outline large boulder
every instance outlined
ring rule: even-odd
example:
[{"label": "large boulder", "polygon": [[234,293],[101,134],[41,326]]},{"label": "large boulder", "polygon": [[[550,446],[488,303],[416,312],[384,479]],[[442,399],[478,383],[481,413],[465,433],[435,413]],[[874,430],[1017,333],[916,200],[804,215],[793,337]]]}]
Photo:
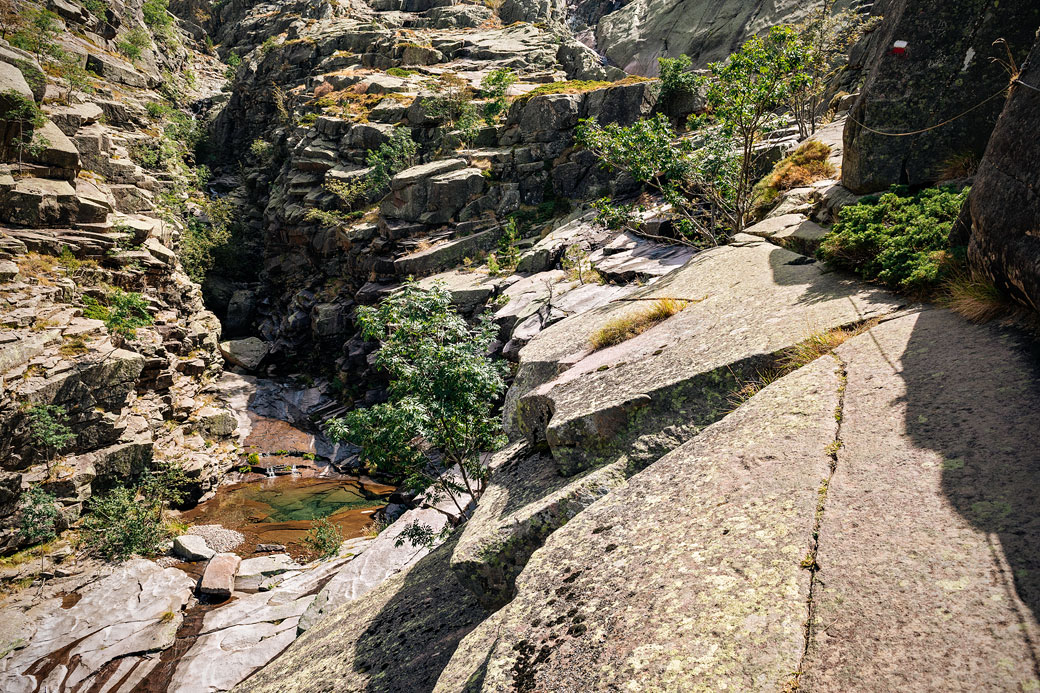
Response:
[{"label": "large boulder", "polygon": [[1032,134],[1040,115],[1040,92],[1023,85],[1040,86],[1040,42],[1033,49],[1021,75],[1023,84],[1015,87],[994,132],[978,171],[965,210],[970,226],[969,258],[971,265],[1017,299],[1040,311],[1040,237],[1036,235],[1037,221],[1040,216],[1040,191],[1031,179],[1040,165],[1040,140]]},{"label": "large boulder", "polygon": [[[630,2],[611,12],[617,6],[605,2],[605,15],[589,28],[595,35],[595,43],[611,62],[630,73],[654,76],[658,73],[657,57],[676,57],[681,54],[690,55],[698,66],[724,59],[749,37],[763,32],[777,24],[795,22],[805,17],[812,7],[801,0],[776,0],[766,3],[750,3],[743,0],[716,0],[692,4],[676,0],[648,0],[643,2]],[[600,3],[586,3],[594,9]]]},{"label": "large boulder", "polygon": [[[996,5],[988,0],[967,0],[953,4],[944,0],[890,0],[880,11],[885,20],[871,36],[865,64],[872,66],[848,119],[844,136],[843,184],[857,194],[884,190],[895,184],[925,185],[944,177],[944,170],[956,162],[980,158],[1004,103],[1002,90],[1008,86],[1008,73],[994,58],[1008,59],[1004,48],[993,43],[1003,38],[1018,64],[1026,57],[1040,25],[1040,6],[1033,0],[1004,0]],[[908,42],[904,53],[892,51],[895,41]],[[923,130],[919,135],[893,137],[882,133],[907,133]]]}]

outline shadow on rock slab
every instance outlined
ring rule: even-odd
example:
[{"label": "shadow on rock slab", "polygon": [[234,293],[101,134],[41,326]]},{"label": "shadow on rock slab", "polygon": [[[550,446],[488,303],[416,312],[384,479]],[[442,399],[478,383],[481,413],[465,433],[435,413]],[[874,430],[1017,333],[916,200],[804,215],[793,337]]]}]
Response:
[{"label": "shadow on rock slab", "polygon": [[459,582],[449,568],[449,560],[457,542],[450,540],[408,569],[392,577],[362,598],[349,602],[309,629],[275,661],[238,686],[235,690],[250,693],[285,693],[287,680],[291,680],[297,689],[317,693],[369,692],[374,693],[424,693],[431,690],[462,639],[489,614]]}]

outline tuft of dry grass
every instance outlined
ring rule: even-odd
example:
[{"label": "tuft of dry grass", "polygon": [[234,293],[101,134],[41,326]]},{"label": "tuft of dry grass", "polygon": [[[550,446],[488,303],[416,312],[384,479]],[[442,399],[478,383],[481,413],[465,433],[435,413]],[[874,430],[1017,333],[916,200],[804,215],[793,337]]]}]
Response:
[{"label": "tuft of dry grass", "polygon": [[774,355],[773,365],[757,372],[754,376],[746,380],[734,374],[739,387],[730,393],[727,399],[733,411],[768,385],[831,352],[846,341],[875,327],[879,321],[875,319],[866,321],[850,327],[814,331],[796,344],[782,350]]},{"label": "tuft of dry grass", "polygon": [[649,306],[637,312],[611,320],[593,334],[590,338],[590,343],[594,351],[621,343],[638,335],[686,308],[692,301],[668,298],[659,298]]},{"label": "tuft of dry grass", "polygon": [[967,152],[952,155],[942,162],[936,177],[937,181],[949,181],[972,177],[977,171],[980,162],[978,156],[972,152]]},{"label": "tuft of dry grass", "polygon": [[944,284],[944,294],[940,302],[972,323],[984,323],[1011,314],[1015,309],[1006,296],[989,280],[979,275],[964,272],[954,276]]},{"label": "tuft of dry grass", "polygon": [[873,328],[878,324],[878,320],[869,320],[850,327],[813,332],[798,343],[784,350],[781,354],[779,360],[779,366],[783,375],[792,372],[833,351],[846,341]]}]

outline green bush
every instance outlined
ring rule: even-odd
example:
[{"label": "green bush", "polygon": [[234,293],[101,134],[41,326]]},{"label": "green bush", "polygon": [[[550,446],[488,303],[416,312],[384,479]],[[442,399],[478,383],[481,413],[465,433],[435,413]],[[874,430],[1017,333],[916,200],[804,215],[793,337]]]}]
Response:
[{"label": "green bush", "polygon": [[135,27],[122,36],[121,40],[117,41],[116,47],[123,55],[133,61],[140,59],[143,49],[151,47],[151,39],[147,31],[139,27]]},{"label": "green bush", "polygon": [[82,5],[87,11],[98,19],[105,20],[107,15],[107,11],[109,6],[107,0],[83,0]]},{"label": "green bush", "polygon": [[84,318],[103,320],[110,331],[130,339],[135,337],[137,328],[151,325],[153,321],[147,310],[148,306],[141,294],[134,292],[126,292],[116,288],[107,296],[104,304],[89,296],[84,297]]},{"label": "green bush", "polygon": [[327,558],[336,555],[343,541],[343,537],[338,527],[332,524],[326,516],[313,522],[310,530],[304,540],[304,544],[321,558]]},{"label": "green bush", "polygon": [[20,505],[21,513],[21,520],[19,530],[21,537],[31,544],[35,544],[52,540],[56,535],[56,521],[60,515],[56,505],[56,498],[38,486],[32,486],[22,497]]},{"label": "green bush", "polygon": [[852,270],[865,278],[878,280],[888,286],[912,293],[925,293],[935,288],[953,268],[963,249],[950,247],[948,241],[949,232],[961,209],[968,193],[967,189],[958,192],[941,188],[927,189],[909,196],[896,188],[877,199],[869,198],[859,204],[843,208],[832,233],[821,244],[818,253],[821,258],[837,266]]},{"label": "green bush", "polygon": [[666,105],[695,93],[698,83],[697,76],[691,71],[692,62],[687,54],[683,54],[674,59],[666,58],[658,58],[661,85],[660,90],[660,98]]},{"label": "green bush", "polygon": [[118,487],[105,494],[93,497],[88,506],[89,513],[83,522],[83,535],[87,549],[106,560],[121,561],[136,555],[148,555],[154,553],[160,544],[168,536],[162,522],[158,502],[146,497],[138,499],[136,490]]},{"label": "green bush", "polygon": [[496,120],[507,108],[506,92],[510,86],[517,81],[517,76],[510,68],[501,68],[490,71],[481,81],[481,94],[490,100],[483,105],[483,117],[488,124],[493,124]]},{"label": "green bush", "polygon": [[145,0],[142,6],[143,17],[146,24],[154,30],[163,30],[172,24],[172,18],[168,11],[168,0]]}]

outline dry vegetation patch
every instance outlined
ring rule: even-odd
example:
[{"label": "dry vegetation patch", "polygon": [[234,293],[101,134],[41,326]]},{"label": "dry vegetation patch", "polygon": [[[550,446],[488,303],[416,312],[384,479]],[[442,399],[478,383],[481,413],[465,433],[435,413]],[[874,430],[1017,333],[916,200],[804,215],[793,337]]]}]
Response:
[{"label": "dry vegetation patch", "polygon": [[612,320],[596,331],[590,338],[590,343],[594,350],[598,350],[621,343],[638,335],[686,308],[692,301],[680,299],[660,298],[638,311]]}]

